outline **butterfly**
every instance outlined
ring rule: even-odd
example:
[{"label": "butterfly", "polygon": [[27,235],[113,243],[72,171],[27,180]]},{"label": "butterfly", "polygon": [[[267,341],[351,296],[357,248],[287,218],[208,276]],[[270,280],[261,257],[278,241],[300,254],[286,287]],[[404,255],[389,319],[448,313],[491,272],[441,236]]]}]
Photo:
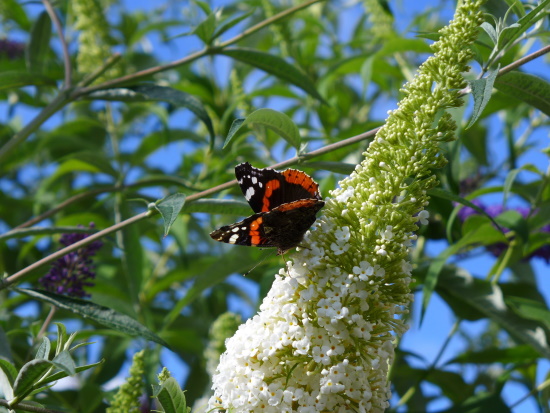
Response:
[{"label": "butterfly", "polygon": [[254,214],[239,222],[222,227],[210,233],[211,237],[217,241],[238,245],[271,248],[277,248],[277,255],[281,255],[299,245],[303,238],[305,233],[316,220],[316,214],[325,204],[321,197],[318,184],[308,175],[301,171],[293,169],[287,169],[281,172],[270,168],[259,169],[246,162],[235,166],[235,174],[243,194],[254,212]]}]

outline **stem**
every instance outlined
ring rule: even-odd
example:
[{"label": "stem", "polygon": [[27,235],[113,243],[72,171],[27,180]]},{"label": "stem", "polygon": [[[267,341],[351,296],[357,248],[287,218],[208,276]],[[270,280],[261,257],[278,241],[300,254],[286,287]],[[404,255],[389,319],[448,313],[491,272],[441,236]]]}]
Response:
[{"label": "stem", "polygon": [[283,11],[247,29],[240,34],[218,45],[214,49],[207,47],[186,57],[164,65],[157,66],[115,79],[110,80],[95,86],[89,87],[81,90],[81,95],[90,93],[98,90],[110,88],[128,82],[133,82],[142,78],[174,68],[194,61],[202,57],[210,54],[215,50],[222,49],[239,41],[253,34],[269,25],[311,5],[322,0],[310,0],[296,6]]},{"label": "stem", "polygon": [[40,407],[35,405],[28,404],[24,402],[19,403],[12,407],[7,400],[0,399],[0,405],[9,409],[14,409],[31,412],[42,413],[67,413],[62,411],[45,408]]},{"label": "stem", "polygon": [[93,72],[85,76],[83,80],[79,82],[78,86],[83,87],[87,86],[92,83],[105,72],[120,60],[122,56],[121,54],[117,52],[110,57],[104,62],[102,66],[101,66]]},{"label": "stem", "polygon": [[516,407],[524,401],[535,394],[536,393],[541,391],[550,386],[550,379],[547,379],[542,383],[529,392],[517,401],[508,407],[511,409],[513,409]]},{"label": "stem", "polygon": [[53,8],[49,0],[42,0],[47,12],[55,27],[59,37],[61,44],[63,56],[64,66],[64,82],[63,89],[69,89],[72,85],[72,69],[71,64],[70,57],[67,44],[65,39],[63,35],[63,29],[61,23],[57,14]]},{"label": "stem", "polygon": [[501,76],[539,57],[545,54],[550,52],[550,45],[548,45],[522,58],[499,70],[498,76]]},{"label": "stem", "polygon": [[440,350],[431,364],[418,379],[416,383],[407,390],[403,396],[396,405],[396,407],[406,404],[411,397],[412,397],[420,383],[423,382],[436,367],[451,339],[457,331],[461,321],[460,319],[456,320]]},{"label": "stem", "polygon": [[63,256],[107,235],[117,231],[127,226],[145,219],[154,214],[154,211],[147,211],[112,226],[89,236],[84,239],[62,249],[36,262],[14,274],[0,281],[0,290],[5,288],[14,283],[34,270],[39,268]]},{"label": "stem", "polygon": [[47,317],[44,322],[37,336],[36,341],[40,341],[40,340],[45,333],[51,322],[58,308],[52,305],[49,312]]},{"label": "stem", "polygon": [[71,101],[69,100],[67,91],[61,91],[31,122],[17,133],[13,135],[12,139],[7,142],[0,150],[0,164],[5,163],[4,159],[8,153],[27,138],[31,134],[35,131],[46,121],[53,115]]}]

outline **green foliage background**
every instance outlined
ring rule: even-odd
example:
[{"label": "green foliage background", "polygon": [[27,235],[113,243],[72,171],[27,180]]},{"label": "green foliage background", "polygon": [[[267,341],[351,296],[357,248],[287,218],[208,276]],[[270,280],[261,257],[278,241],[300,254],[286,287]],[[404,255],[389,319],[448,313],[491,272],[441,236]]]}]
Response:
[{"label": "green foliage background", "polygon": [[[16,377],[26,377],[29,393],[40,388],[20,370],[38,353],[45,360],[24,371],[53,367],[72,375],[75,367],[105,361],[79,374],[78,390],[43,389],[27,398],[51,409],[79,412],[104,412],[114,393],[102,387],[119,374],[135,352],[146,347],[143,392],[150,396],[167,351],[189,367],[189,376],[183,385],[189,405],[208,392],[210,381],[205,353],[214,321],[227,311],[230,296],[253,309],[259,305],[243,282],[227,282],[227,276],[246,272],[264,257],[258,250],[214,243],[208,233],[251,212],[233,181],[233,166],[246,160],[256,166],[298,167],[317,178],[325,197],[341,175],[351,172],[385,117],[380,108],[391,108],[400,98],[400,89],[430,52],[429,44],[446,21],[448,2],[433,2],[433,8],[414,17],[412,27],[397,29],[392,14],[393,2],[366,0],[362,3],[238,1],[216,8],[206,2],[166,1],[145,14],[115,0],[29,3],[6,0],[0,6],[0,38],[23,41],[25,52],[14,57],[0,51],[0,198],[0,270],[10,285],[0,292],[0,367],[13,386]],[[548,1],[533,5],[495,0],[487,2],[487,17],[476,48],[478,62],[466,76],[470,81],[475,107],[453,111],[461,139],[444,144],[449,164],[437,173],[443,185],[432,194],[430,225],[421,231],[413,257],[417,292],[423,291],[421,311],[411,313],[411,324],[420,322],[435,291],[456,315],[455,325],[441,326],[452,337],[462,334],[470,344],[446,364],[439,361],[449,342],[444,343],[435,361],[409,351],[399,353],[391,373],[396,411],[431,411],[431,401],[443,401],[457,411],[510,411],[517,400],[509,401],[500,393],[508,382],[517,382],[529,404],[550,412],[548,392],[549,313],[543,294],[548,294],[548,279],[534,271],[530,254],[550,243],[550,234],[542,229],[550,223],[549,171],[529,160],[549,153],[531,137],[548,132],[550,108],[550,79],[532,76],[521,59],[540,49],[540,55],[528,58],[548,67]],[[97,274],[88,304],[34,290],[49,266],[29,267],[58,250],[58,236],[94,222],[105,244],[96,259]],[[461,223],[454,203],[493,193],[531,207],[528,219],[513,213],[501,214],[495,222],[511,231],[504,234],[482,213]],[[259,287],[261,301],[282,261],[272,255],[246,277]],[[487,272],[468,274],[460,262],[473,255],[485,255],[493,267]],[[51,346],[41,332],[56,320],[77,334],[70,340],[61,324]],[[195,51],[164,62],[155,47],[190,50]],[[487,320],[483,332],[475,336],[462,327],[463,321]],[[505,243],[504,252],[494,259],[483,246]],[[352,26],[342,16],[348,7],[359,13]],[[446,247],[437,255],[429,247],[435,240]],[[72,350],[71,341],[97,343]],[[68,46],[65,55],[59,28]],[[159,153],[167,154],[166,162],[159,162]],[[51,304],[58,308],[49,319]]]}]

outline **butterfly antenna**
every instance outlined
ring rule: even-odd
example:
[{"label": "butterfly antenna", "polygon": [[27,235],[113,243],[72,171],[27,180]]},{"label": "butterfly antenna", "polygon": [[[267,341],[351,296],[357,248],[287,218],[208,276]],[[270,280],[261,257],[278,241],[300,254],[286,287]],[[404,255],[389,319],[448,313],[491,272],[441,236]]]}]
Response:
[{"label": "butterfly antenna", "polygon": [[264,262],[271,254],[272,253],[267,253],[269,254],[264,255],[264,257],[250,269],[242,275],[246,277],[249,274],[258,266]]}]

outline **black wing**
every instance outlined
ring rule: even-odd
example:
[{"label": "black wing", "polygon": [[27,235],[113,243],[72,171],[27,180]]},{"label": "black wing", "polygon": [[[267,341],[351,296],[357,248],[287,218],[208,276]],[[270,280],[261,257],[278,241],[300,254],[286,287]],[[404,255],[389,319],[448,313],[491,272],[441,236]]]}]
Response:
[{"label": "black wing", "polygon": [[235,167],[235,173],[242,192],[249,203],[254,212],[266,212],[281,205],[303,199],[321,199],[317,183],[308,175],[301,171],[293,169],[288,169],[282,172],[269,168],[258,169],[246,162],[240,164]]}]

